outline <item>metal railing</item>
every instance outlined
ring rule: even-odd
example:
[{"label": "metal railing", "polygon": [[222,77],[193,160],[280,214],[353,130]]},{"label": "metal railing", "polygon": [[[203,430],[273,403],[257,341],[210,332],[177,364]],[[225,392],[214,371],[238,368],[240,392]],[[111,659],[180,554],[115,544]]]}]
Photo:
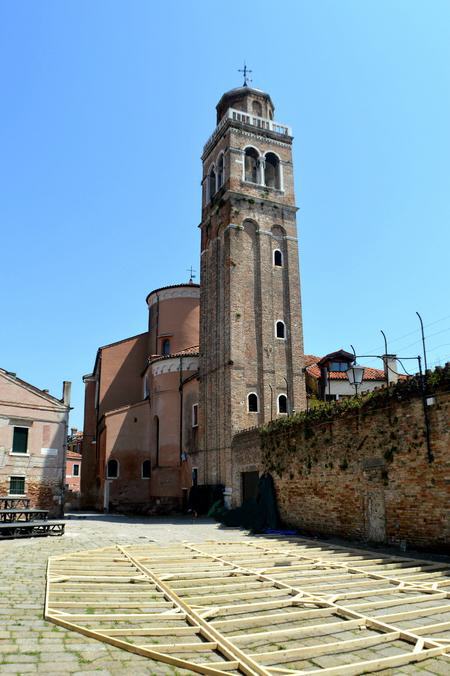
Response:
[{"label": "metal railing", "polygon": [[213,142],[214,142],[223,126],[230,120],[253,126],[262,130],[267,130],[281,135],[292,136],[292,131],[290,127],[279,123],[272,120],[256,116],[233,108],[229,108],[204,146],[204,153]]}]

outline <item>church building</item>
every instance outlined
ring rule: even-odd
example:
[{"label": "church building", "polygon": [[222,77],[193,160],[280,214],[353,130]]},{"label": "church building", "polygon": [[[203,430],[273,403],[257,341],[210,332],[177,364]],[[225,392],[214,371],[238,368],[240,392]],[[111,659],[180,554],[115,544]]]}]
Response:
[{"label": "church building", "polygon": [[147,332],[98,349],[93,372],[84,377],[86,389],[83,445],[82,506],[135,511],[160,511],[185,504],[191,485],[224,485],[227,504],[238,505],[243,497],[231,489],[233,472],[232,438],[238,432],[306,407],[297,233],[292,154],[292,130],[274,120],[274,105],[268,93],[250,87],[245,79],[244,85],[223,94],[217,106],[217,126],[203,150],[200,286],[191,283],[165,287],[151,292],[147,298],[149,316]]}]

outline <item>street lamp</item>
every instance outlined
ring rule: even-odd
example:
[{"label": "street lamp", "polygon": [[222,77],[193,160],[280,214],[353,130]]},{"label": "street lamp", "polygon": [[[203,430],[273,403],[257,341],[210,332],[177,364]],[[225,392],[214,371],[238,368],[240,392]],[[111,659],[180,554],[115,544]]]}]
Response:
[{"label": "street lamp", "polygon": [[[427,392],[426,373],[424,375],[422,371],[421,356],[414,357],[397,357],[400,363],[404,360],[417,360],[419,369],[419,383],[424,413],[425,429],[428,461],[431,463],[434,458],[431,446],[430,429],[430,423],[428,413],[428,407],[429,403],[426,396]],[[354,386],[356,395],[358,394],[358,387],[362,382],[364,374],[364,367],[357,364],[356,360],[357,356],[353,346],[351,346],[354,354],[355,363],[349,367],[346,372],[350,384]],[[385,361],[384,358],[388,356],[386,353],[385,356],[375,355],[358,355],[359,358],[379,358]],[[387,382],[386,393],[389,398],[389,382],[388,373],[386,379]],[[385,339],[385,346],[387,354],[387,343],[384,333],[382,332]],[[387,370],[390,369],[388,365]]]},{"label": "street lamp", "polygon": [[346,372],[347,377],[350,384],[355,387],[355,394],[358,395],[358,387],[362,382],[363,380],[365,367],[360,365],[355,362],[355,363],[348,368]]}]

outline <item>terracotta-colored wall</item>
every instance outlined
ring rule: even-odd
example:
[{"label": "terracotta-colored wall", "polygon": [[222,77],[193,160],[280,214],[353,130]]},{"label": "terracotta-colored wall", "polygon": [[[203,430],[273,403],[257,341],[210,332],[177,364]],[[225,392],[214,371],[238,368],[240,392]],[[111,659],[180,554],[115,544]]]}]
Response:
[{"label": "terracotta-colored wall", "polygon": [[167,337],[170,341],[170,353],[174,354],[191,347],[198,345],[199,339],[199,288],[195,284],[178,287],[171,287],[149,294],[148,300],[150,316],[148,340],[148,354],[161,354],[162,341]]},{"label": "terracotta-colored wall", "polygon": [[[71,491],[75,492],[79,492],[80,490],[81,468],[82,464],[82,456],[79,454],[68,452],[66,458],[66,474],[65,479],[66,487]],[[79,466],[79,472],[78,476],[74,476],[74,472],[73,468],[75,464]]]},{"label": "terracotta-colored wall", "polygon": [[145,365],[147,354],[147,332],[101,349],[100,376],[99,403],[99,418],[108,411],[142,400],[143,395],[141,374]]},{"label": "terracotta-colored wall", "polygon": [[150,502],[150,480],[142,478],[142,463],[146,460],[151,460],[151,451],[149,443],[148,414],[148,401],[143,401],[138,404],[108,413],[105,417],[105,465],[102,469],[102,477],[106,478],[105,470],[108,460],[114,458],[119,462],[119,475],[117,479],[110,480],[110,504],[112,508],[121,509],[132,506],[136,509]]},{"label": "terracotta-colored wall", "polygon": [[[114,510],[147,511],[154,508],[180,504],[181,493],[180,446],[180,357],[159,360],[155,371],[152,363],[147,369],[148,399],[144,400],[144,383],[143,372],[150,354],[155,353],[155,346],[160,349],[163,336],[170,337],[171,354],[198,345],[199,323],[199,290],[197,285],[185,285],[161,290],[149,295],[151,311],[150,332],[101,348],[94,377],[99,379],[99,412],[95,410],[95,383],[86,378],[84,442],[83,446],[82,503],[84,507],[104,508],[105,483],[105,469],[109,458],[116,458],[120,464],[119,478],[109,481],[109,504]],[[181,358],[184,379],[199,367],[197,358],[189,354]],[[152,474],[149,480],[141,478],[142,461],[149,458],[152,463]],[[191,400],[198,385],[196,380],[188,389],[186,406],[191,407]],[[159,417],[159,463],[156,456],[156,417]],[[186,439],[182,441],[192,447],[192,431],[186,430]],[[155,302],[157,294],[160,303]]]},{"label": "terracotta-colored wall", "polygon": [[159,417],[159,466],[164,467],[178,467],[180,459],[180,437],[179,433],[180,417],[180,395],[179,391],[180,379],[179,372],[161,374],[152,378],[151,415],[151,437],[153,446],[156,438],[156,428],[155,417]]},{"label": "terracotta-colored wall", "polygon": [[198,344],[199,336],[199,300],[192,298],[174,298],[160,302],[160,315],[158,331],[159,335],[171,334],[171,353],[176,353]]},{"label": "terracotta-colored wall", "polygon": [[81,506],[85,508],[93,508],[96,503],[98,488],[96,480],[97,474],[96,439],[96,417],[95,400],[96,384],[91,378],[85,382],[84,424],[82,448],[83,462],[83,471],[80,483],[81,496],[80,501]]},{"label": "terracotta-colored wall", "polygon": [[183,386],[183,449],[184,453],[180,470],[181,489],[189,490],[192,484],[192,457],[196,458],[198,447],[198,440],[199,428],[193,426],[192,413],[192,408],[194,404],[198,404],[199,398],[199,383],[198,378],[193,378]]}]

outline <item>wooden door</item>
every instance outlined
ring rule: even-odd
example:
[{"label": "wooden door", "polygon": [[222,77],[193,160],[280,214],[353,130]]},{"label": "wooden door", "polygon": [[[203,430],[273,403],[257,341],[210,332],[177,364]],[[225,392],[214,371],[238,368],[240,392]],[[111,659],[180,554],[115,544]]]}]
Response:
[{"label": "wooden door", "polygon": [[241,473],[242,481],[242,501],[244,502],[250,498],[256,499],[258,486],[259,474],[256,470],[251,472],[245,472]]}]

